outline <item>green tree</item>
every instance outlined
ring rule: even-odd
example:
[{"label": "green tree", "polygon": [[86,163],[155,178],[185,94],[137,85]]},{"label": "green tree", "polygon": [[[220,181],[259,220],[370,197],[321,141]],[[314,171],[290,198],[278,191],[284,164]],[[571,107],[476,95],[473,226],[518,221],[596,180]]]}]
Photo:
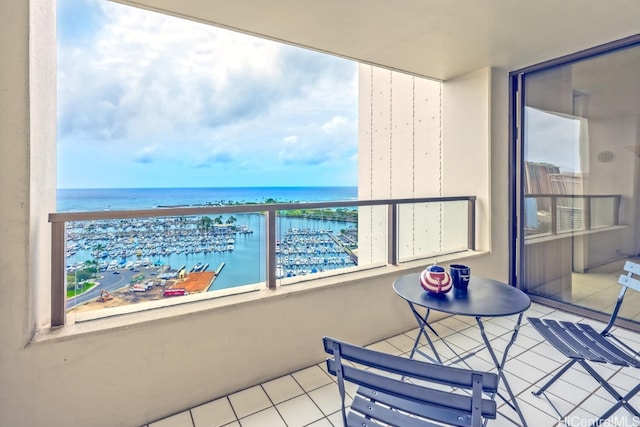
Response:
[{"label": "green tree", "polygon": [[198,230],[205,233],[208,233],[211,229],[213,225],[213,221],[210,217],[206,216],[204,216],[199,218],[198,223]]}]

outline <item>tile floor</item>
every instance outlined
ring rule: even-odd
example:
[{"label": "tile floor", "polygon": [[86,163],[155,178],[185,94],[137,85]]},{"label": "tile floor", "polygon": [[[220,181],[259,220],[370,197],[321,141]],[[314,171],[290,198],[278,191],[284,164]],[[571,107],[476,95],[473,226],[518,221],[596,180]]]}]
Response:
[{"label": "tile floor", "polygon": [[[324,427],[341,426],[340,403],[335,379],[327,374],[322,363],[217,399],[161,420],[150,423],[147,427]],[[545,398],[532,396],[531,392],[546,375],[560,366],[564,358],[550,346],[542,341],[535,330],[526,321],[526,316],[549,317],[571,320],[583,320],[575,316],[534,303],[526,313],[516,342],[510,351],[505,370],[509,382],[517,398],[529,426],[534,427],[559,426],[585,426],[612,405],[612,398],[598,387],[597,383],[580,368],[573,369],[550,388],[547,394],[550,400],[564,416],[562,422]],[[449,317],[435,323],[434,327],[449,346],[439,339],[435,342],[441,356],[453,357],[455,352],[479,350],[477,357],[467,359],[474,369],[490,370],[493,366],[487,351],[483,347],[474,318]],[[598,366],[598,371],[620,390],[629,390],[640,381],[640,369]],[[485,326],[494,347],[500,354],[506,345],[515,321],[515,317],[486,319]],[[380,351],[407,356],[417,333],[415,329],[368,346]],[[620,410],[603,425],[625,427],[640,426],[640,417],[635,417],[625,410]],[[504,404],[499,407],[498,419],[489,421],[489,426],[511,426],[516,413]],[[636,348],[640,348],[640,335],[618,329],[618,336],[623,337]],[[640,407],[640,396],[631,401],[636,407]],[[355,386],[346,391],[353,394]]]},{"label": "tile floor", "polygon": [[[624,265],[627,260],[636,263],[640,263],[640,258],[636,257],[616,261],[591,270],[587,273],[572,273],[572,293],[570,303],[595,310],[610,313],[615,303],[617,295],[620,291],[620,286],[618,280],[621,274],[626,274],[623,270]],[[622,307],[619,315],[625,318],[640,321],[640,292],[627,292],[624,303]]]}]

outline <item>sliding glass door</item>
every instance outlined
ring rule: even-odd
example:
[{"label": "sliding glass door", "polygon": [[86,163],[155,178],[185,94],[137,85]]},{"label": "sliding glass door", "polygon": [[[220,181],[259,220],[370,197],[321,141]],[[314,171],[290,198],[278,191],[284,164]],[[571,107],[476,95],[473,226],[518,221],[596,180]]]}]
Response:
[{"label": "sliding glass door", "polygon": [[[515,197],[514,212],[518,218],[517,231],[514,235],[516,252],[514,259],[518,285],[531,295],[553,302],[601,313],[607,312],[619,292],[618,278],[626,259],[640,260],[640,40],[625,41],[511,74],[514,92],[514,121]],[[637,300],[625,303],[623,316],[630,320],[640,322],[640,294]]]}]

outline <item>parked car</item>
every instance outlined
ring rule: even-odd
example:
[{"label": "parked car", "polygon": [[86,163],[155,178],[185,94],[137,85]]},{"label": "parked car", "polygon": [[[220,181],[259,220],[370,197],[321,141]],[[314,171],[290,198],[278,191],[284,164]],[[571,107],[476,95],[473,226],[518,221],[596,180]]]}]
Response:
[{"label": "parked car", "polygon": [[130,286],[132,287],[128,290],[131,292],[144,292],[150,289],[151,286],[150,283],[140,283]]}]

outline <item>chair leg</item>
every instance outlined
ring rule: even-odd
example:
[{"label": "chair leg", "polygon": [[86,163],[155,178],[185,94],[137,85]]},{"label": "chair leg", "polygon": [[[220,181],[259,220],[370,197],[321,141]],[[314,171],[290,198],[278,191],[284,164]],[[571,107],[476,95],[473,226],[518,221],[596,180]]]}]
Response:
[{"label": "chair leg", "polygon": [[559,372],[555,374],[552,378],[537,391],[536,392],[532,392],[535,396],[539,396],[550,386],[557,380],[569,369],[579,360],[577,359],[571,359],[561,368]]},{"label": "chair leg", "polygon": [[624,407],[637,417],[640,417],[640,412],[635,408],[629,404],[629,400],[637,394],[640,390],[640,384],[638,384],[624,396],[623,396],[615,389],[584,360],[579,360],[580,364],[586,371],[590,373],[597,382],[616,399],[616,403],[603,414],[599,418],[593,425],[600,426],[605,420],[621,407]]},{"label": "chair leg", "polygon": [[621,407],[625,408],[630,412],[636,416],[634,417],[640,417],[640,412],[634,407],[629,404],[629,400],[635,396],[640,390],[640,383],[630,391],[624,396],[619,395],[619,393],[611,394],[616,398],[617,402],[602,415],[597,421],[595,425],[603,425],[602,423],[614,413]]}]

